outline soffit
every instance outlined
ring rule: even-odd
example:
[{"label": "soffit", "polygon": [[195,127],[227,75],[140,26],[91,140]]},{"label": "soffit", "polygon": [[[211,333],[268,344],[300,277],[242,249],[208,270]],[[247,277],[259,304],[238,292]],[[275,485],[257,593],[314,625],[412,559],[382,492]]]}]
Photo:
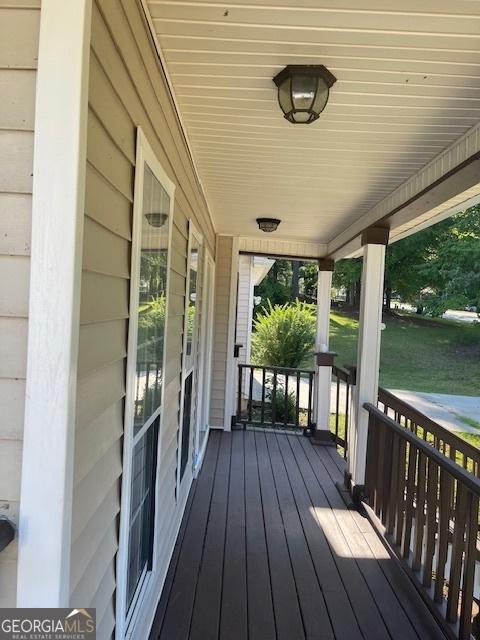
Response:
[{"label": "soffit", "polygon": [[[148,6],[202,183],[219,232],[252,237],[265,235],[256,230],[255,217],[274,216],[283,220],[275,237],[322,243],[330,242],[480,120],[480,9],[477,0],[420,0],[363,0],[246,0],[222,3],[199,0],[148,0]],[[293,126],[282,118],[272,77],[286,64],[324,64],[338,77],[320,121],[308,126]]]}]

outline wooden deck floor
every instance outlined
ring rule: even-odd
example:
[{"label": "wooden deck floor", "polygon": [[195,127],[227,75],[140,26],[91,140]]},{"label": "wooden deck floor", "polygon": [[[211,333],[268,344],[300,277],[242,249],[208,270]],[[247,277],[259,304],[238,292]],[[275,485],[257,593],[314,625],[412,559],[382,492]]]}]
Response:
[{"label": "wooden deck floor", "polygon": [[408,579],[389,556],[368,521],[359,514],[346,508],[334,483],[343,477],[343,462],[333,448],[312,446],[305,437],[247,431],[228,433],[212,432],[200,477],[193,487],[152,631],[151,639],[170,640],[357,640],[422,640],[445,638]]}]

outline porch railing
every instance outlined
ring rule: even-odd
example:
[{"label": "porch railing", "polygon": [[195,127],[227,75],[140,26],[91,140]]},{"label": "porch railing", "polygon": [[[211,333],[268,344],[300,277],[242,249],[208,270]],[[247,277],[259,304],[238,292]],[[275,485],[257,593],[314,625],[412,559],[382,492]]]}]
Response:
[{"label": "porch railing", "polygon": [[480,473],[480,450],[463,439],[443,427],[415,408],[383,388],[379,388],[378,401],[378,408],[395,421],[421,438],[440,452],[479,477]]},{"label": "porch railing", "polygon": [[[446,443],[446,455],[441,450],[441,438],[437,435],[437,447],[423,432],[406,427],[373,405],[367,403],[364,408],[370,413],[367,451],[365,491],[371,508],[384,527],[384,533],[435,613],[448,627],[451,636],[465,640],[470,639],[472,633],[478,638],[474,620],[478,613],[478,602],[475,598],[475,580],[479,515],[480,481],[476,476],[454,461],[458,450],[456,443]],[[410,422],[411,418],[406,416],[404,407],[397,412]],[[384,394],[383,398],[393,404],[393,400]]]},{"label": "porch railing", "polygon": [[348,448],[348,436],[352,402],[352,390],[355,383],[355,367],[349,368],[345,368],[334,365],[332,368],[332,382],[334,390],[334,406],[331,412],[331,419],[330,430],[337,447],[346,459]]},{"label": "porch railing", "polygon": [[237,414],[236,418],[237,424],[276,429],[299,430],[310,435],[314,426],[314,413],[313,409],[315,372],[313,370],[278,367],[260,366],[249,364],[238,364]]}]

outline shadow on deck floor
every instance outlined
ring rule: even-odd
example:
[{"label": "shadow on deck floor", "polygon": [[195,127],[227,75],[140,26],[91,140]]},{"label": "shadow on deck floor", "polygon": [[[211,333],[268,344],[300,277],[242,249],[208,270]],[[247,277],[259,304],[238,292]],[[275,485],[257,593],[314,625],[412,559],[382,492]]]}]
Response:
[{"label": "shadow on deck floor", "polygon": [[387,552],[368,521],[358,513],[347,509],[334,483],[343,479],[343,461],[333,448],[312,446],[306,437],[247,431],[230,433],[212,432],[201,474],[193,486],[152,631],[151,640],[357,640],[412,640],[445,639],[443,634],[408,579]]}]

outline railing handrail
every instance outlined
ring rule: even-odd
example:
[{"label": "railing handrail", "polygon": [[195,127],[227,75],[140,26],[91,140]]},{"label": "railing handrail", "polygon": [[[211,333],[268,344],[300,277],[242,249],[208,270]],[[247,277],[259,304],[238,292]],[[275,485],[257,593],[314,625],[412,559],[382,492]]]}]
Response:
[{"label": "railing handrail", "polygon": [[345,382],[349,382],[351,385],[355,384],[355,378],[351,370],[345,368],[337,365],[332,365],[332,375],[340,379]]},{"label": "railing handrail", "polygon": [[414,407],[386,389],[379,387],[378,394],[379,401],[383,404],[386,404],[385,399],[388,403],[388,407],[400,413],[406,418],[413,421],[416,425],[429,431],[454,448],[462,454],[464,454],[476,462],[480,464],[480,449],[471,444],[467,441],[453,433]]},{"label": "railing handrail", "polygon": [[428,457],[432,459],[441,467],[447,471],[450,475],[463,484],[470,490],[480,497],[480,480],[474,475],[440,452],[435,447],[392,419],[372,404],[370,403],[364,403],[364,408],[384,425],[396,432],[399,436],[412,444],[421,451]]},{"label": "railing handrail", "polygon": [[271,370],[270,371],[285,373],[289,372],[293,373],[297,373],[314,374],[316,370],[312,369],[292,368],[288,367],[284,367],[265,365],[256,365],[248,363],[239,363],[238,366],[239,368],[248,369]]}]

